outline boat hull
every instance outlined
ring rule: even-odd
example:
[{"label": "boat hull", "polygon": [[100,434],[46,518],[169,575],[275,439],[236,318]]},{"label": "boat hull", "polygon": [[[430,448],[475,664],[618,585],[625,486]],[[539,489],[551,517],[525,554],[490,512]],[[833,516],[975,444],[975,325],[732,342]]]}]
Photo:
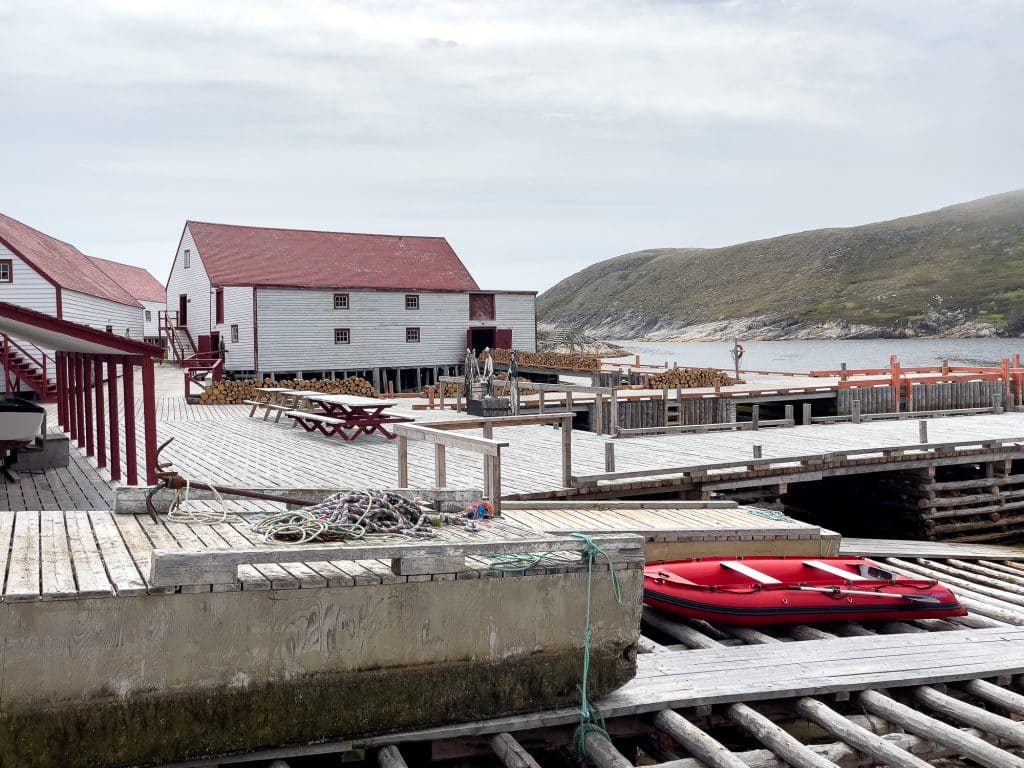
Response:
[{"label": "boat hull", "polygon": [[821,572],[807,566],[812,572],[801,578],[803,564],[799,558],[750,558],[740,561],[758,573],[776,579],[778,583],[763,583],[753,579],[723,579],[721,583],[708,583],[709,566],[720,565],[725,557],[648,565],[645,569],[644,604],[652,608],[681,617],[737,626],[755,626],[843,621],[885,621],[962,616],[966,611],[951,591],[939,582],[890,574],[895,578],[864,578],[852,566],[872,567],[883,573],[885,567],[861,558],[821,558],[811,562],[827,564],[837,569],[851,567],[849,579],[836,576],[817,578]]},{"label": "boat hull", "polygon": [[26,444],[31,442],[40,434],[45,413],[44,407],[19,398],[0,399],[0,443],[17,443]]}]

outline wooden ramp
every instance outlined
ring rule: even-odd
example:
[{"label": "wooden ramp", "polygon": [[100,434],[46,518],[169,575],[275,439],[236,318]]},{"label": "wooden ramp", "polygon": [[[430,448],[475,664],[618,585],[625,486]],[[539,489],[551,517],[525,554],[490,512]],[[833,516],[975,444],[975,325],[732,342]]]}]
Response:
[{"label": "wooden ramp", "polygon": [[966,560],[1024,560],[1024,548],[1018,547],[966,543],[852,538],[843,538],[838,551],[843,555],[859,555],[871,557],[951,558]]},{"label": "wooden ramp", "polygon": [[608,534],[639,534],[646,538],[645,555],[648,561],[679,559],[688,557],[718,555],[832,555],[837,554],[840,536],[834,532],[753,507],[744,507],[730,501],[658,501],[574,502],[562,501],[542,502],[505,502],[502,515],[509,521],[542,533],[565,534],[574,532]]}]

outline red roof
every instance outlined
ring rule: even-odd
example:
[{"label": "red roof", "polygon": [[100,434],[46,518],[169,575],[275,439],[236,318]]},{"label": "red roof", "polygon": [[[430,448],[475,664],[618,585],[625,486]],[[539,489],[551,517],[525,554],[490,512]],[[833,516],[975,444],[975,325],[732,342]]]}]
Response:
[{"label": "red roof", "polygon": [[65,289],[136,307],[141,307],[138,301],[123,289],[88,257],[69,244],[49,236],[5,215],[0,214],[0,242],[52,283]]},{"label": "red roof", "polygon": [[96,257],[88,257],[136,300],[165,303],[166,299],[166,292],[164,286],[149,272],[144,268],[113,261]]},{"label": "red roof", "polygon": [[212,285],[258,285],[405,290],[470,291],[480,289],[445,238],[327,232],[239,226],[187,221],[187,225]]}]

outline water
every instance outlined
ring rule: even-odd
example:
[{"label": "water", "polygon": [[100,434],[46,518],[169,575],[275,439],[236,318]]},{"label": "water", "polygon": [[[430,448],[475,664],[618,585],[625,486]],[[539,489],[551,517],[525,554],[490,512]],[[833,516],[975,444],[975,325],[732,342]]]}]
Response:
[{"label": "water", "polygon": [[[892,339],[846,340],[740,341],[745,349],[740,368],[751,370],[802,372],[818,369],[835,369],[845,362],[849,368],[878,368],[888,366],[890,354],[896,354],[903,365],[938,365],[946,358],[951,364],[974,365],[992,365],[1016,353],[1024,354],[1024,338],[997,338],[993,339]],[[624,340],[613,342],[641,356],[641,362],[647,364],[675,363],[681,366],[732,368],[731,343],[727,341],[670,343],[666,342],[641,342]]]}]

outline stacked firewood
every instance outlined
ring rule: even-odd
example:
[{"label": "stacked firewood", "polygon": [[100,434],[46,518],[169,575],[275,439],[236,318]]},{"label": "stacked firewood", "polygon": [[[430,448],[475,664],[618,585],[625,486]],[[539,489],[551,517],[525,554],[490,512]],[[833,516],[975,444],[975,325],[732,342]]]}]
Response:
[{"label": "stacked firewood", "polygon": [[258,387],[276,387],[307,391],[313,391],[334,394],[348,394],[369,397],[379,397],[370,382],[360,377],[353,377],[342,379],[305,379],[283,380],[261,379],[229,380],[225,379],[209,387],[200,395],[199,402],[205,404],[237,404],[254,398]]},{"label": "stacked firewood", "polygon": [[[601,367],[600,359],[588,355],[547,352],[530,353],[516,350],[516,359],[519,366],[537,368],[546,368],[592,372],[599,371]],[[492,360],[497,364],[506,365],[510,363],[510,356],[511,350],[503,349],[491,349]]]},{"label": "stacked firewood", "polygon": [[674,387],[691,388],[726,386],[743,383],[741,380],[735,379],[716,369],[710,368],[681,368],[676,366],[661,373],[651,375],[649,385],[654,388]]}]

